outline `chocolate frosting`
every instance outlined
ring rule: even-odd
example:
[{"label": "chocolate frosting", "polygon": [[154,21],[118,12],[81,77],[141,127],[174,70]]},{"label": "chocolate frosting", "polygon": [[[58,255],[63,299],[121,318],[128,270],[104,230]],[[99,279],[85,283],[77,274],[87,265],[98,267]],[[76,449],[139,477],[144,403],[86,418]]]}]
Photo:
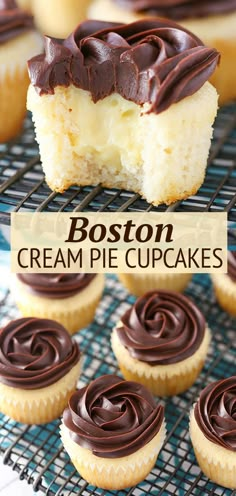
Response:
[{"label": "chocolate frosting", "polygon": [[28,14],[24,11],[18,8],[14,0],[0,0],[0,45],[16,37],[26,31],[33,28],[33,17]]},{"label": "chocolate frosting", "polygon": [[163,423],[164,417],[164,408],[160,405],[156,405],[152,396],[145,387],[137,383],[125,381],[114,375],[104,375],[95,380],[85,387],[75,392],[70,398],[68,408],[64,411],[63,418],[64,423],[69,430],[72,440],[81,446],[92,451],[95,456],[106,458],[119,458],[133,453],[147,444],[159,431]]},{"label": "chocolate frosting", "polygon": [[206,387],[202,392],[198,401],[195,406],[194,411],[195,418],[200,429],[208,440],[229,450],[236,451],[236,375],[213,383]]},{"label": "chocolate frosting", "polygon": [[235,282],[236,282],[236,252],[228,252],[228,274],[231,279]]},{"label": "chocolate frosting", "polygon": [[63,326],[53,320],[34,318],[22,318],[13,321],[0,330],[0,382],[8,386],[30,390],[42,388],[46,387],[56,382],[68,373],[78,362],[80,358],[80,353],[78,344],[73,341]]},{"label": "chocolate frosting", "polygon": [[132,357],[153,366],[156,365],[166,365],[179,362],[193,355],[201,345],[204,337],[206,325],[205,320],[201,312],[190,299],[178,293],[162,291],[152,291],[139,298],[136,302],[124,315],[121,319],[122,327],[116,329],[120,341],[128,350]]},{"label": "chocolate frosting", "polygon": [[36,88],[40,95],[54,93],[55,87],[60,86],[67,87],[72,84],[90,92],[94,103],[115,92],[126,99],[141,105],[147,102],[151,104],[149,112],[160,113],[171,105],[198,91],[209,78],[214,71],[219,60],[219,53],[214,49],[205,47],[199,39],[188,31],[171,21],[157,18],[152,20],[143,20],[128,25],[98,21],[86,21],[80,24],[74,32],[64,41],[46,37],[45,46],[45,54],[34,57],[29,63],[29,70],[31,81]]},{"label": "chocolate frosting", "polygon": [[30,274],[17,274],[18,279],[27,286],[27,289],[32,293],[36,295],[53,299],[60,299],[69,297],[73,296],[81,291],[86,288],[89,284],[94,278],[96,274],[89,274],[83,273],[73,274],[67,273],[69,274]]},{"label": "chocolate frosting", "polygon": [[205,17],[210,15],[214,15],[231,12],[236,10],[236,0],[113,0],[113,2],[128,10],[136,12],[142,12],[149,15],[158,15],[169,18],[179,20],[187,18],[194,18]]}]

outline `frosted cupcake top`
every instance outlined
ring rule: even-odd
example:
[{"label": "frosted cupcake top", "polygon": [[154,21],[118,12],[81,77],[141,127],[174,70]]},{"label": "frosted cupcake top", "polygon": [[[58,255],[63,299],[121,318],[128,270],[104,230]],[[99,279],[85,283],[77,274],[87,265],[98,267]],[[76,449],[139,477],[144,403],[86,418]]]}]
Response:
[{"label": "frosted cupcake top", "polygon": [[0,0],[0,45],[24,33],[24,32],[33,28],[33,17],[28,14],[24,11],[18,8],[14,0]]},{"label": "frosted cupcake top", "polygon": [[160,113],[175,103],[197,92],[210,77],[214,71],[219,60],[219,53],[214,49],[205,47],[201,41],[193,34],[171,21],[157,18],[152,20],[143,20],[129,24],[122,24],[97,21],[86,21],[80,24],[74,32],[65,40],[57,40],[49,37],[45,37],[45,53],[35,57],[29,62],[29,70],[31,81],[40,95],[47,94],[53,94],[57,85],[66,87],[73,85],[90,92],[94,103],[116,92],[127,100],[132,101],[140,105],[149,103],[148,112]]},{"label": "frosted cupcake top", "polygon": [[121,343],[126,347],[131,357],[135,358],[152,366],[159,365],[167,365],[179,362],[193,355],[199,348],[204,338],[206,326],[205,320],[201,312],[190,299],[178,293],[162,291],[152,291],[139,298],[135,303],[124,315],[121,319],[121,327],[115,329]]},{"label": "frosted cupcake top", "polygon": [[230,12],[236,10],[236,0],[111,0],[115,3],[128,10],[140,13],[142,12],[149,15],[157,15],[174,19],[179,20],[187,18],[194,18],[203,17]]},{"label": "frosted cupcake top", "polygon": [[37,296],[54,299],[61,299],[73,296],[80,292],[87,287],[94,278],[95,274],[78,273],[76,274],[71,273],[65,274],[38,274],[17,274],[17,278],[23,283],[24,283],[28,291]]},{"label": "frosted cupcake top", "polygon": [[236,252],[228,252],[228,274],[230,278],[231,278],[233,282],[236,282]]},{"label": "frosted cupcake top", "polygon": [[195,419],[199,427],[207,439],[215,444],[219,445],[228,450],[236,451],[236,378],[235,376],[212,383],[202,391],[199,399],[195,406],[194,411]]},{"label": "frosted cupcake top", "polygon": [[77,342],[73,341],[63,326],[53,320],[34,318],[22,318],[13,321],[0,330],[0,382],[11,387],[30,390],[43,388],[55,383],[64,376],[79,362],[80,356],[80,351]]},{"label": "frosted cupcake top", "polygon": [[129,455],[146,445],[159,431],[163,424],[164,418],[164,407],[161,405],[156,405],[154,399],[144,386],[134,382],[126,381],[114,375],[104,375],[93,381],[86,387],[80,389],[70,396],[68,407],[64,412],[63,417],[63,422],[68,429],[71,439],[79,445],[92,451],[95,456],[106,458],[117,458]]}]

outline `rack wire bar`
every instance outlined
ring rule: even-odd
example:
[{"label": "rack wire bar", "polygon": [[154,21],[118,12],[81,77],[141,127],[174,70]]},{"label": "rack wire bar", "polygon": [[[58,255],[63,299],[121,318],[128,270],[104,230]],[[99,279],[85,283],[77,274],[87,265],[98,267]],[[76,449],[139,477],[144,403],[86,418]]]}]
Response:
[{"label": "rack wire bar", "polygon": [[[137,486],[123,491],[111,492],[102,490],[89,485],[79,475],[70,462],[69,458],[62,446],[59,434],[60,420],[40,426],[27,426],[15,422],[0,413],[0,454],[6,463],[19,473],[19,478],[28,480],[35,491],[41,490],[48,496],[111,496],[115,494],[119,496],[167,496],[171,495],[184,496],[200,496],[204,495],[235,496],[236,492],[217,486],[204,476],[197,464],[188,434],[188,425],[189,411],[203,388],[210,382],[236,373],[235,320],[220,309],[215,300],[209,276],[195,275],[186,292],[197,304],[207,318],[208,324],[212,331],[212,341],[208,357],[203,370],[193,387],[184,394],[163,400],[165,404],[165,413],[168,433],[155,467],[145,481]],[[81,386],[87,384],[94,378],[107,373],[119,373],[110,345],[110,333],[122,314],[134,301],[114,276],[108,276],[104,295],[96,314],[94,322],[86,329],[75,335],[80,344],[85,360],[83,371],[79,384]],[[10,294],[6,293],[0,303],[0,311],[1,325],[18,315]]]},{"label": "rack wire bar", "polygon": [[51,192],[45,182],[40,162],[38,147],[35,141],[34,131],[30,113],[26,118],[24,130],[21,136],[9,143],[0,146],[0,223],[10,225],[10,212],[23,211],[47,211],[51,212],[66,211],[156,211],[160,212],[169,211],[212,211],[217,212],[224,211],[228,212],[229,228],[236,229],[236,103],[221,108],[216,119],[214,135],[208,163],[207,173],[204,183],[197,194],[185,200],[177,202],[169,207],[162,205],[155,207],[149,204],[137,194],[127,191],[104,188],[99,185],[88,187],[72,187],[63,194]]}]

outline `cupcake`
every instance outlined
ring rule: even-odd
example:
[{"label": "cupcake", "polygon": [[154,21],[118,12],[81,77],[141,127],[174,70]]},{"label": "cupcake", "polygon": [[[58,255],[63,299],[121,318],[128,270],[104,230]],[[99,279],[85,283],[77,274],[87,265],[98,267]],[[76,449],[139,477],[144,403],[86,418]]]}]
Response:
[{"label": "cupcake", "polygon": [[194,33],[202,39],[206,45],[214,47],[222,54],[220,66],[210,80],[216,87],[220,95],[220,103],[222,104],[236,98],[236,72],[233,68],[236,55],[236,39],[235,35],[236,17],[236,0],[207,0],[203,1],[195,0],[115,0],[93,0],[91,5],[88,10],[88,17],[90,18],[121,22],[133,22],[141,18],[157,16],[165,17],[179,22],[183,26]]},{"label": "cupcake", "polygon": [[53,190],[62,192],[71,185],[76,184],[85,186],[100,183],[104,186],[128,189],[139,193],[149,202],[155,204],[170,203],[195,193],[203,182],[212,133],[212,126],[217,110],[217,92],[207,80],[214,71],[219,59],[218,53],[213,49],[206,48],[199,39],[171,21],[156,19],[137,22],[129,25],[91,21],[84,22],[63,42],[46,37],[45,54],[32,59],[29,63],[31,84],[28,95],[28,108],[32,111],[44,170],[47,182]]},{"label": "cupcake", "polygon": [[63,444],[77,470],[86,481],[103,489],[114,490],[124,489],[137,484],[146,477],[154,466],[165,437],[164,408],[160,404],[156,405],[152,396],[142,385],[132,382],[127,382],[114,375],[105,375],[95,380],[85,387],[75,392],[69,400],[68,406],[64,412],[61,434]]},{"label": "cupcake", "polygon": [[17,7],[14,0],[1,0],[0,3],[0,107],[1,111],[0,128],[0,143],[9,140],[19,133],[21,129],[26,111],[26,97],[29,84],[29,80],[27,68],[27,60],[41,50],[42,46],[42,41],[40,36],[34,29],[32,17]]},{"label": "cupcake", "polygon": [[218,302],[221,307],[227,312],[232,315],[236,317],[236,252],[228,252],[228,274],[212,274],[211,276],[213,283],[215,294]]},{"label": "cupcake", "polygon": [[161,396],[169,396],[181,393],[192,386],[199,374],[204,364],[208,350],[210,339],[210,333],[202,313],[190,299],[177,293],[162,291],[154,291],[146,294],[138,299],[132,307],[126,311],[118,325],[113,331],[111,341],[113,350],[122,373],[126,379],[136,381],[144,385],[154,394]]},{"label": "cupcake", "polygon": [[22,318],[11,322],[0,330],[0,411],[16,421],[31,424],[40,424],[52,421],[60,416],[66,405],[69,397],[75,389],[80,372],[81,364],[79,347],[77,343],[71,339],[65,328],[55,321],[45,319],[29,318]]},{"label": "cupcake", "polygon": [[73,274],[30,274],[18,274],[14,277],[12,285],[12,292],[17,305],[24,317],[31,316],[57,320],[72,334],[87,326],[93,321],[96,309],[101,298],[104,287],[104,276],[101,274],[85,274],[81,273]]},{"label": "cupcake", "polygon": [[156,289],[160,290],[160,289],[176,291],[177,292],[182,292],[186,287],[192,278],[192,274],[186,273],[181,274],[177,273],[170,273],[166,274],[162,273],[158,274],[153,271],[152,273],[130,273],[124,274],[122,273],[118,274],[119,279],[129,292],[138,297],[143,295],[147,292],[152,291]]},{"label": "cupcake", "polygon": [[91,0],[31,0],[31,6],[35,19],[36,24],[43,33],[58,38],[65,38],[74,30],[78,23],[87,18],[87,7]]},{"label": "cupcake", "polygon": [[16,0],[16,2],[18,6],[19,7],[24,10],[30,12],[32,12],[32,0]]},{"label": "cupcake", "polygon": [[196,457],[201,469],[206,476],[216,483],[231,489],[236,489],[236,376],[220,380],[209,385],[201,392],[200,397],[193,409],[190,416],[190,435]]}]

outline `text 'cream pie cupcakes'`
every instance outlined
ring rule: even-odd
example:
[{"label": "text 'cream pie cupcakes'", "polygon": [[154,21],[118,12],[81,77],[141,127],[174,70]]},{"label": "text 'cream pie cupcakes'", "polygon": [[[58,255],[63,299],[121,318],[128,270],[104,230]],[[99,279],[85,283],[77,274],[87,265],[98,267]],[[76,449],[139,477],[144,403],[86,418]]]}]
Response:
[{"label": "text 'cream pie cupcakes'", "polygon": [[236,53],[236,35],[235,31],[236,21],[236,0],[145,0],[93,0],[91,5],[88,10],[88,17],[90,18],[121,22],[132,22],[141,18],[157,16],[169,18],[178,22],[201,38],[206,45],[214,47],[221,53],[221,64],[212,77],[211,81],[216,87],[220,95],[220,103],[224,103],[236,98],[236,72],[234,68],[234,64]]},{"label": "text 'cream pie cupcakes'", "polygon": [[217,110],[217,92],[208,81],[219,60],[218,51],[204,47],[199,39],[171,21],[156,19],[125,25],[95,21],[87,21],[79,25],[72,35],[62,42],[46,37],[45,55],[34,57],[29,63],[31,84],[28,95],[28,108],[32,111],[44,170],[47,182],[52,189],[62,192],[72,184],[87,185],[101,183],[105,186],[123,188],[140,193],[149,202],[156,204],[173,202],[195,193],[203,182],[212,133],[212,126]]},{"label": "text 'cream pie cupcakes'", "polygon": [[79,273],[75,274],[17,274],[12,283],[12,292],[16,302],[23,316],[31,316],[48,318],[56,320],[66,327],[69,333],[72,334],[87,326],[92,322],[104,288],[104,276],[101,274],[94,274]]},{"label": "text 'cream pie cupcakes'", "polygon": [[17,7],[14,0],[1,0],[0,3],[0,107],[1,111],[0,128],[0,142],[8,141],[20,132],[26,111],[26,97],[29,84],[29,80],[27,68],[27,60],[37,53],[41,52],[42,42],[40,35],[34,29],[32,17],[25,12]]},{"label": "text 'cream pie cupcakes'", "polygon": [[39,424],[49,422],[60,416],[66,405],[69,397],[75,389],[80,374],[81,364],[79,345],[73,341],[65,329],[58,323],[51,320],[31,318],[21,318],[13,321],[0,330],[0,411],[17,421],[29,424]]},{"label": "text 'cream pie cupcakes'", "polygon": [[122,273],[118,274],[118,277],[122,283],[127,289],[129,292],[138,297],[143,295],[147,292],[152,291],[156,289],[161,290],[163,289],[168,291],[169,290],[178,292],[182,292],[186,287],[192,278],[192,274],[188,273],[167,273],[169,274],[161,273],[157,274],[154,270],[152,273],[138,273],[134,274],[126,273]]},{"label": "text 'cream pie cupcakes'", "polygon": [[178,394],[188,389],[196,380],[204,364],[208,350],[210,339],[210,333],[202,313],[190,299],[177,293],[162,291],[155,291],[146,294],[138,299],[132,307],[126,311],[112,334],[112,347],[122,373],[126,379],[134,380],[143,384],[154,394],[161,396],[166,396]]},{"label": "text 'cream pie cupcakes'", "polygon": [[218,302],[221,307],[227,312],[232,315],[236,317],[236,252],[228,252],[228,274],[212,274],[211,276],[213,283],[215,294]]},{"label": "text 'cream pie cupcakes'", "polygon": [[220,380],[209,385],[201,392],[200,397],[193,409],[190,416],[190,435],[197,460],[204,474],[216,483],[231,489],[236,489],[236,377],[228,377],[230,378]]},{"label": "text 'cream pie cupcakes'", "polygon": [[115,490],[124,489],[139,483],[147,476],[155,464],[159,452],[162,446],[165,436],[164,407],[160,405],[156,405],[152,395],[140,384],[125,381],[115,375],[105,375],[95,380],[85,387],[75,392],[70,398],[68,407],[63,414],[63,422],[61,428],[61,435],[64,446],[77,470],[87,482],[104,489]]}]

